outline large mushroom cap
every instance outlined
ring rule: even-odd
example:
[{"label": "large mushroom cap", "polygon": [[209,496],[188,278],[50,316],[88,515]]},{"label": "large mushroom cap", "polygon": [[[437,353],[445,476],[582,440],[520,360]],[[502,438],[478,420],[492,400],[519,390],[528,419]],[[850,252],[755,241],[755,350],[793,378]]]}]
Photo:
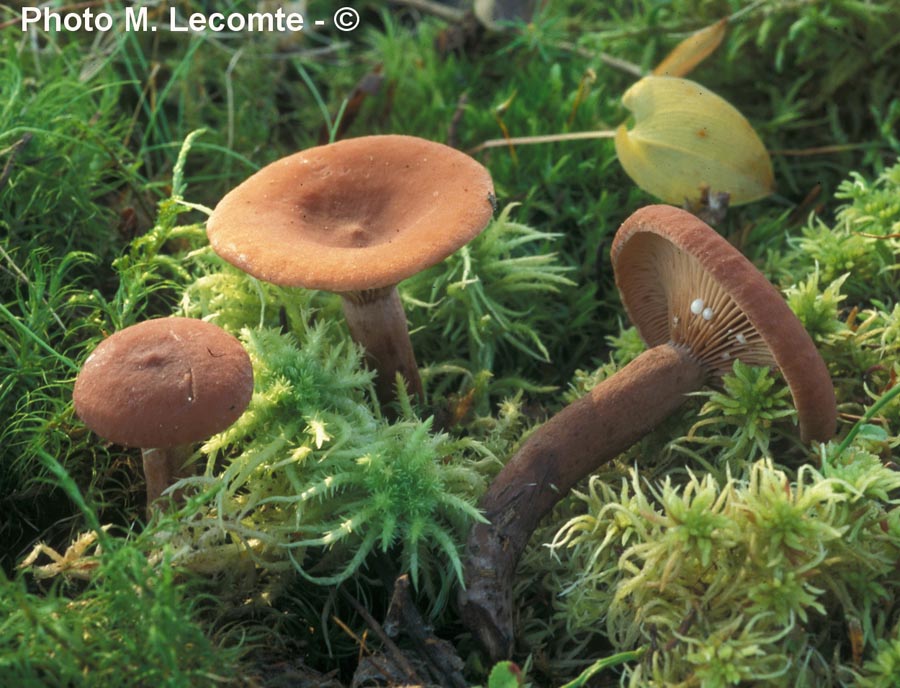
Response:
[{"label": "large mushroom cap", "polygon": [[276,284],[342,292],[388,287],[438,262],[479,234],[491,218],[493,186],[488,171],[470,156],[444,145],[410,136],[388,135],[362,137],[311,148],[270,163],[227,194],[217,205],[206,226],[213,249],[226,260],[255,277]]},{"label": "large mushroom cap", "polygon": [[126,446],[148,448],[168,448],[203,440],[231,425],[244,411],[252,395],[253,375],[249,357],[239,341],[215,325],[195,319],[171,317],[143,322],[120,331],[101,342],[85,363],[76,380],[73,397],[76,413],[92,430],[105,439]]},{"label": "large mushroom cap", "polygon": [[833,385],[825,365],[812,340],[776,289],[742,254],[706,224],[688,212],[667,205],[653,205],[638,210],[625,221],[616,234],[611,251],[616,282],[629,317],[649,347],[664,344],[689,347],[695,357],[703,363],[714,380],[731,371],[735,357],[748,364],[777,366],[789,385],[798,413],[802,439],[825,441],[834,434],[836,426],[836,405]]}]

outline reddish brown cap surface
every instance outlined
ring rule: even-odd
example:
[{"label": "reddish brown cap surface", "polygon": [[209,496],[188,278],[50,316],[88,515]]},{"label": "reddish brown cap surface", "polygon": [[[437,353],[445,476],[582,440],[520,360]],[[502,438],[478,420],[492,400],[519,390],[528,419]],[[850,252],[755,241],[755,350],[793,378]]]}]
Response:
[{"label": "reddish brown cap surface", "polygon": [[85,363],[76,380],[73,397],[77,415],[102,438],[126,446],[146,448],[168,448],[203,440],[231,425],[244,411],[252,395],[253,375],[249,357],[238,340],[215,325],[196,319],[171,317],[143,322],[116,333],[101,342]]},{"label": "reddish brown cap surface", "polygon": [[253,276],[275,284],[341,292],[388,287],[440,261],[480,233],[491,218],[493,186],[488,171],[471,157],[445,145],[410,136],[388,135],[355,138],[313,148],[285,157],[263,168],[226,195],[216,207],[206,226],[212,247],[224,259]]},{"label": "reddish brown cap surface", "polygon": [[667,343],[688,347],[716,379],[731,371],[735,357],[748,364],[778,366],[790,388],[798,413],[802,439],[825,441],[836,432],[836,406],[830,374],[810,337],[777,290],[739,251],[694,215],[672,206],[654,205],[637,210],[619,228],[610,251],[616,280],[626,311],[649,347]]}]

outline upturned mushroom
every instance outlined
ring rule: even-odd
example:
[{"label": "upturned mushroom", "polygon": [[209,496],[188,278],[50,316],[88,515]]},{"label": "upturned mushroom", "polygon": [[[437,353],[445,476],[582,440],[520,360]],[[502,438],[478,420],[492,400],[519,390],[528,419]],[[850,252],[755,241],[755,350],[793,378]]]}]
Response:
[{"label": "upturned mushroom", "polygon": [[243,413],[253,394],[253,373],[249,356],[236,338],[211,323],[190,318],[168,317],[143,322],[119,331],[101,342],[85,362],[76,379],[73,396],[76,413],[87,426],[105,440],[128,447],[141,447],[146,486],[148,510],[158,503],[164,490],[174,482],[192,451],[193,444],[227,428]]},{"label": "upturned mushroom", "polygon": [[444,145],[410,136],[388,135],[362,137],[311,148],[271,163],[240,184],[220,201],[206,224],[211,247],[227,261],[258,279],[283,286],[325,290],[340,294],[352,338],[364,347],[370,367],[377,371],[376,392],[382,407],[394,400],[396,373],[401,374],[410,393],[423,397],[422,386],[407,327],[406,318],[396,287],[401,280],[437,263],[482,232],[493,213],[493,185],[488,171],[471,157]]},{"label": "upturned mushroom", "polygon": [[624,368],[558,413],[532,434],[496,477],[479,504],[489,523],[474,525],[468,539],[464,578],[467,587],[458,595],[463,619],[494,660],[509,656],[513,646],[511,585],[518,559],[539,521],[579,481],[628,448],[679,408],[689,393],[719,381],[737,359],[748,364],[778,367],[789,386],[798,414],[801,438],[805,441],[827,441],[836,431],[836,407],[833,385],[825,365],[807,332],[777,291],[748,260],[717,233],[690,213],[670,206],[658,205],[639,209],[620,226],[611,248],[612,265],[625,309],[649,348]]}]

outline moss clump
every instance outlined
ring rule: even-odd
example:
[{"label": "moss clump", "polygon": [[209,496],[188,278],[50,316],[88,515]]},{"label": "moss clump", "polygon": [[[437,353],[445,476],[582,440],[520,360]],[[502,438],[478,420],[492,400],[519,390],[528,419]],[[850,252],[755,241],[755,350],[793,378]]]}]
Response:
[{"label": "moss clump", "polygon": [[0,684],[25,687],[52,686],[102,687],[111,685],[160,686],[185,687],[225,682],[232,677],[241,650],[219,647],[200,623],[203,601],[196,588],[178,578],[169,558],[164,556],[157,566],[151,566],[139,546],[104,536],[102,557],[98,551],[89,557],[94,576],[87,588],[69,598],[59,590],[52,594],[31,593],[21,579],[10,580],[0,571]]},{"label": "moss clump", "polygon": [[835,224],[831,226],[820,220],[812,219],[803,230],[802,236],[792,241],[797,250],[794,255],[794,270],[818,270],[824,283],[832,283],[840,279],[843,292],[855,302],[865,301],[875,294],[878,298],[896,301],[900,293],[900,281],[897,276],[897,261],[900,251],[900,165],[894,165],[870,182],[857,172],[839,185],[835,197],[846,202],[837,209]]},{"label": "moss clump", "polygon": [[[239,542],[261,567],[280,572],[292,567],[305,577],[325,585],[344,581],[362,568],[373,551],[398,551],[400,566],[431,599],[436,612],[444,608],[451,586],[461,578],[460,545],[469,524],[480,517],[471,502],[484,486],[477,466],[478,444],[431,432],[431,420],[419,421],[405,399],[405,421],[387,425],[372,409],[371,373],[362,368],[360,348],[342,340],[339,327],[321,323],[295,337],[269,329],[243,329],[241,337],[254,365],[255,390],[247,411],[232,427],[207,442],[202,451],[207,457],[206,475],[182,483],[201,505],[180,531],[177,526],[168,538],[185,552],[185,562],[198,561],[197,552],[207,547],[226,551]],[[324,548],[328,553],[323,562],[312,554]]]},{"label": "moss clump", "polygon": [[676,439],[670,444],[670,448],[696,461],[707,469],[721,475],[721,469],[730,462],[748,462],[767,455],[773,439],[789,442],[796,434],[796,413],[791,400],[789,388],[768,368],[750,366],[736,360],[733,365],[733,371],[722,378],[722,389],[697,392],[694,396],[706,399],[698,414],[700,419],[692,425],[684,437]]},{"label": "moss clump", "polygon": [[481,234],[441,263],[416,275],[402,283],[401,292],[409,308],[417,346],[431,352],[435,360],[459,361],[475,372],[486,370],[498,375],[523,376],[523,370],[506,370],[509,361],[549,361],[549,354],[540,334],[553,325],[558,316],[556,302],[561,298],[560,292],[574,287],[575,283],[565,276],[572,270],[561,263],[560,255],[548,250],[560,235],[540,231],[510,218],[515,205],[508,205]]},{"label": "moss clump", "polygon": [[578,498],[587,510],[564,525],[553,542],[554,550],[577,575],[559,583],[558,613],[573,637],[603,633],[618,651],[648,644],[650,655],[631,675],[631,685],[668,685],[684,681],[723,686],[746,681],[772,681],[772,685],[818,685],[845,680],[854,672],[845,639],[847,621],[854,618],[862,628],[862,643],[871,650],[895,618],[898,589],[892,571],[900,549],[900,538],[889,526],[900,512],[888,495],[900,488],[900,476],[876,460],[867,462],[867,472],[828,470],[829,477],[805,465],[794,477],[768,460],[754,462],[746,479],[722,482],[690,474],[682,484],[668,478],[656,487],[642,483],[636,471],[616,490],[595,478]]}]

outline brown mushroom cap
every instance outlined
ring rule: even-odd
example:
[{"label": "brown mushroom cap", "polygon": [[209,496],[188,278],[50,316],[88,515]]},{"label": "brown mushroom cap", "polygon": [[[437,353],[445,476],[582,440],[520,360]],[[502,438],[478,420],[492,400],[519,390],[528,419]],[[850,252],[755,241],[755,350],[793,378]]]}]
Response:
[{"label": "brown mushroom cap", "polygon": [[341,292],[387,287],[439,262],[480,233],[492,216],[493,185],[488,171],[471,157],[445,145],[410,136],[386,135],[362,137],[311,148],[270,163],[230,192],[218,204],[208,221],[207,230],[212,247],[221,257],[246,272],[269,283]]},{"label": "brown mushroom cap", "polygon": [[742,254],[701,220],[681,209],[664,205],[651,205],[637,211],[622,224],[612,244],[611,254],[615,277],[627,313],[649,347],[667,343],[687,347],[708,370],[714,381],[731,370],[735,357],[748,364],[777,366],[789,385],[798,413],[802,439],[825,441],[835,434],[836,412],[834,389],[826,366],[805,329],[775,288]]},{"label": "brown mushroom cap", "polygon": [[249,356],[236,338],[211,323],[195,319],[171,317],[143,322],[115,333],[100,343],[84,364],[76,380],[73,394],[76,413],[92,430],[105,439],[125,446],[147,448],[168,448],[200,441],[228,427],[243,413],[252,395],[253,375]]}]

